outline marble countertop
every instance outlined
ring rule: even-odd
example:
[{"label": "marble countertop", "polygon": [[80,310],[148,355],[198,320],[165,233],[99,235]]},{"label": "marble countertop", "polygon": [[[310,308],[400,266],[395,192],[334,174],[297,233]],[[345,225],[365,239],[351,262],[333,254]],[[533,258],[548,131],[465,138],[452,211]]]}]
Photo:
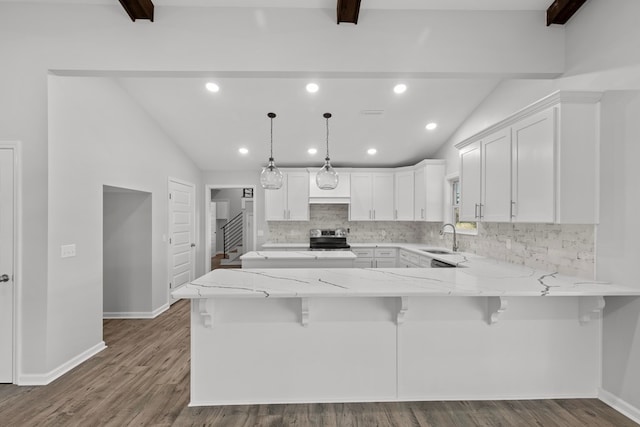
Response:
[{"label": "marble countertop", "polygon": [[274,250],[272,251],[254,251],[248,252],[239,257],[242,260],[263,260],[274,259],[279,260],[316,259],[320,260],[329,259],[349,259],[354,260],[358,257],[353,252],[349,251],[282,251]]},{"label": "marble countertop", "polygon": [[[465,266],[469,256],[474,257],[476,255],[465,254],[458,252],[452,252],[447,248],[433,246],[422,243],[368,243],[348,242],[352,249],[363,248],[394,248],[403,249],[414,253],[443,261],[458,266]],[[288,248],[300,249],[302,251],[309,249],[309,243],[266,243],[261,247],[265,250],[261,253]],[[450,254],[436,254],[425,252],[425,249],[448,250]]]},{"label": "marble countertop", "polygon": [[248,297],[338,297],[343,296],[380,297],[429,296],[523,296],[527,297],[546,296],[640,296],[640,289],[603,282],[595,282],[532,269],[524,266],[509,264],[470,254],[461,253],[454,256],[462,257],[461,264],[465,264],[468,268],[336,268],[314,269],[305,268],[295,269],[221,269],[215,270],[174,291],[172,295],[177,298]]}]

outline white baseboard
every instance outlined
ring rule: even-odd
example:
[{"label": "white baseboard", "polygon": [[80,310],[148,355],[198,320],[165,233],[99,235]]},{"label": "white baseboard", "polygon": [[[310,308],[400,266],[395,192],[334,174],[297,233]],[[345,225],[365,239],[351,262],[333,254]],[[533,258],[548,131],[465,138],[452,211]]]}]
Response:
[{"label": "white baseboard", "polygon": [[640,424],[640,409],[635,407],[611,393],[603,389],[599,389],[599,399],[619,412],[631,419],[635,422]]},{"label": "white baseboard", "polygon": [[103,319],[151,319],[155,318],[164,312],[169,309],[170,305],[171,304],[167,303],[152,312],[103,312]]},{"label": "white baseboard", "polygon": [[91,348],[90,348],[54,369],[47,373],[43,374],[22,374],[18,376],[17,385],[24,386],[28,386],[45,385],[49,384],[66,373],[70,371],[106,348],[104,341],[102,341]]}]

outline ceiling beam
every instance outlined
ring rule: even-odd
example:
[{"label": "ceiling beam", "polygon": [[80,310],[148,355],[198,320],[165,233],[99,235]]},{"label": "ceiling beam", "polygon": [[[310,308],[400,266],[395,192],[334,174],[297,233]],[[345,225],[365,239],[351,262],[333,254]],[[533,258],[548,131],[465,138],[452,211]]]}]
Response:
[{"label": "ceiling beam", "polygon": [[342,22],[357,24],[359,14],[360,4],[361,0],[337,0],[337,23],[339,24]]},{"label": "ceiling beam", "polygon": [[556,24],[564,25],[587,0],[555,0],[547,10],[547,25]]},{"label": "ceiling beam", "polygon": [[138,19],[146,19],[154,22],[154,6],[151,0],[119,0],[121,4],[124,8],[134,23]]}]

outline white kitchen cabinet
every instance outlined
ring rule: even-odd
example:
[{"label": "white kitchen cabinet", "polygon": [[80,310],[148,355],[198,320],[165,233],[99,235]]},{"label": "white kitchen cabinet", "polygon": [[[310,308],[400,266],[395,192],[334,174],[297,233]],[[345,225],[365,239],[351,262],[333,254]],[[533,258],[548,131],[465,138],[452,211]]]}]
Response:
[{"label": "white kitchen cabinet", "polygon": [[374,247],[368,248],[353,248],[352,246],[351,250],[357,257],[354,264],[354,267],[359,268],[374,268]]},{"label": "white kitchen cabinet", "polygon": [[414,221],[443,221],[444,217],[444,188],[445,162],[440,160],[424,160],[415,166],[414,177]]},{"label": "white kitchen cabinet", "polygon": [[349,209],[349,220],[353,221],[358,220],[368,221],[371,220],[394,220],[394,174],[390,172],[363,172],[361,173],[351,173],[351,201]]},{"label": "white kitchen cabinet", "polygon": [[397,265],[397,256],[398,248],[371,248],[351,248],[351,251],[358,257],[355,261],[355,268],[395,268]]},{"label": "white kitchen cabinet", "polygon": [[555,108],[550,108],[546,110],[520,121],[513,126],[512,197],[514,222],[555,222],[555,166],[554,162],[555,136]]},{"label": "white kitchen cabinet", "polygon": [[400,268],[420,268],[420,262],[419,255],[409,251],[400,248],[398,256],[398,263]]},{"label": "white kitchen cabinet", "polygon": [[398,248],[375,248],[374,253],[374,268],[396,268],[397,264],[397,258]]},{"label": "white kitchen cabinet", "polygon": [[283,171],[284,178],[282,187],[277,190],[264,190],[265,196],[265,219],[268,221],[309,221],[309,180],[307,172]]},{"label": "white kitchen cabinet", "polygon": [[461,220],[474,221],[587,224],[598,223],[598,201],[599,101],[602,93],[592,92],[556,92],[455,146],[460,150],[461,168]]},{"label": "white kitchen cabinet", "polygon": [[395,172],[395,189],[394,193],[395,197],[394,206],[394,219],[401,221],[414,221],[414,172],[412,169],[398,172]]},{"label": "white kitchen cabinet", "polygon": [[512,154],[511,137],[511,129],[506,127],[488,136],[481,141],[481,155],[482,159],[481,174],[481,205],[479,214],[481,221],[494,222],[510,222],[512,213],[511,208],[511,158]]},{"label": "white kitchen cabinet", "polygon": [[479,141],[465,147],[460,154],[460,221],[480,221],[481,197],[481,144]]}]

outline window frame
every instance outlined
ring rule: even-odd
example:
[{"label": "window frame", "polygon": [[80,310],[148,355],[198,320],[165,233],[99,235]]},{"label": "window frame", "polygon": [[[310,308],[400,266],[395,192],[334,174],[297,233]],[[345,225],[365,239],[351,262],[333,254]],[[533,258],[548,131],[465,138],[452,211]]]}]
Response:
[{"label": "window frame", "polygon": [[[478,222],[464,222],[470,224],[475,224],[475,228],[460,228],[455,221],[455,210],[460,208],[459,201],[456,204],[455,191],[456,183],[458,188],[458,196],[460,193],[460,177],[459,173],[454,173],[446,176],[445,179],[447,190],[445,200],[446,211],[445,216],[445,223],[449,223],[454,224],[457,234],[474,235],[478,235]],[[452,233],[452,231],[448,228],[443,232],[448,233]]]}]

